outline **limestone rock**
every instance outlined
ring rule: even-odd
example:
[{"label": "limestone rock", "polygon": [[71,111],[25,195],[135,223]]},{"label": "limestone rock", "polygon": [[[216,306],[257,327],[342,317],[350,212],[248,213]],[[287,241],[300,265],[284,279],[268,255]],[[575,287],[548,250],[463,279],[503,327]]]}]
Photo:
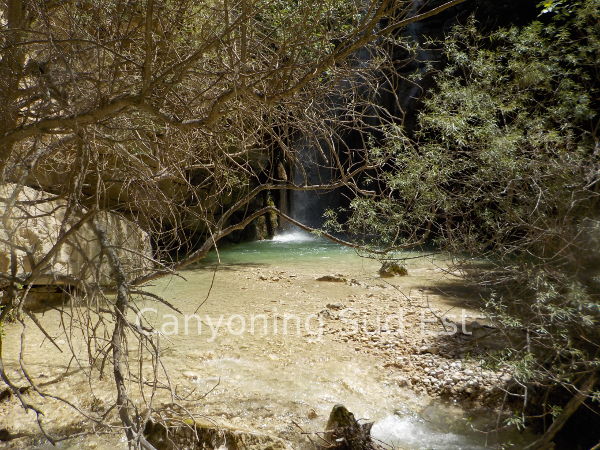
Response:
[{"label": "limestone rock", "polygon": [[[67,207],[66,201],[46,192],[13,184],[0,185],[0,248],[0,272],[9,272],[11,261],[11,245],[17,260],[17,275],[24,276],[55,246],[59,238]],[[101,259],[101,247],[89,221],[68,237],[34,281],[34,285],[72,284],[71,279],[76,279],[103,284],[111,284],[111,271],[105,256]],[[125,270],[130,277],[139,276],[151,268],[150,258],[152,254],[149,236],[134,223],[114,213],[100,211],[95,218],[96,222],[105,229],[112,244],[118,248],[117,253],[120,257]],[[80,217],[70,217],[66,219],[67,229],[78,221]]]},{"label": "limestone rock", "polygon": [[247,233],[247,238],[250,240],[264,240],[270,237],[269,229],[266,216],[260,216],[253,221],[249,226],[249,230]]}]

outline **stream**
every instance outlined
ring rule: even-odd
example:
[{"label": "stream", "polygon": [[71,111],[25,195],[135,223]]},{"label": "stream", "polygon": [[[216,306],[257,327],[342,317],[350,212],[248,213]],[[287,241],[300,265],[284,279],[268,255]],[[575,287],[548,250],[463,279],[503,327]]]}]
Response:
[{"label": "stream", "polygon": [[[499,442],[522,442],[523,437],[516,432],[484,434],[475,430],[497,420],[493,411],[465,411],[456,405],[442,403],[398,385],[376,357],[351,344],[334,340],[321,326],[319,313],[328,305],[352,301],[368,305],[370,292],[393,297],[396,291],[382,284],[377,274],[379,262],[358,256],[355,251],[300,232],[292,232],[273,239],[223,247],[195,266],[180,273],[185,279],[174,277],[157,280],[150,291],[163,297],[192,319],[187,320],[175,315],[164,306],[148,302],[138,304],[145,309],[144,317],[165,335],[161,341],[163,363],[169,368],[171,380],[182,393],[195,391],[206,394],[201,401],[185,405],[193,413],[230,426],[275,434],[294,441],[301,431],[309,433],[323,431],[332,406],[343,403],[358,419],[375,422],[371,436],[392,448],[408,449],[483,449]],[[409,276],[392,280],[403,289],[434,282],[442,276],[443,259],[420,258],[407,260]],[[46,347],[31,346],[27,357],[31,373],[48,377],[65,364],[50,357]],[[84,438],[61,443],[61,448],[127,448],[122,438]],[[15,406],[13,414],[4,407],[5,421],[11,429],[18,429],[26,419],[33,428],[32,416],[25,419]],[[341,274],[362,284],[318,282],[314,279],[325,274]],[[65,424],[73,418],[69,409],[61,406],[52,411],[56,422]],[[80,380],[63,387],[74,397],[80,396],[88,387]],[[17,335],[8,328],[6,355],[17,349]],[[42,320],[47,326],[57,326],[56,314],[45,313]],[[109,388],[94,387],[97,397],[110,398]],[[283,325],[286,316],[289,320],[284,332]],[[8,367],[17,362],[7,358]],[[52,448],[40,443],[39,448]]]}]

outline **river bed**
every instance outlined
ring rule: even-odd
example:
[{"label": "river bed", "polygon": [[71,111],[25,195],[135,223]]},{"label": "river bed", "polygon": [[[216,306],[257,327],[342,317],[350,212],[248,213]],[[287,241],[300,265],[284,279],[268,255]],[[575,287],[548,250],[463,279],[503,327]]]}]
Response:
[{"label": "river bed", "polygon": [[[456,404],[444,403],[399,381],[395,373],[402,370],[389,365],[359,341],[340,335],[340,311],[352,310],[359,316],[377,302],[377,307],[392,314],[425,287],[447,282],[454,277],[447,270],[449,260],[438,255],[412,259],[418,254],[405,254],[409,276],[383,279],[378,276],[379,261],[358,256],[355,251],[300,232],[281,235],[273,240],[241,244],[224,248],[181,274],[185,279],[168,277],[155,281],[150,291],[166,299],[183,312],[181,316],[154,302],[139,303],[145,318],[164,334],[161,339],[162,359],[178,392],[202,394],[202,399],[185,403],[189,411],[220,424],[278,435],[296,442],[303,433],[317,433],[324,429],[329,412],[336,403],[344,404],[358,419],[376,422],[371,435],[393,448],[410,449],[482,449],[499,442],[522,442],[525,438],[514,432],[485,434],[477,431],[497,419],[493,411],[465,411]],[[42,383],[62,373],[68,365],[64,355],[46,344],[42,347],[43,335],[31,328],[26,361],[31,373]],[[74,366],[70,376],[48,387],[69,398],[84,400],[91,389],[99,402],[109,403],[112,393],[110,380],[102,380],[90,386]],[[32,415],[26,417],[14,400],[0,404],[3,426],[15,433],[31,434],[35,427]],[[83,437],[61,443],[63,448],[127,448],[121,436],[112,434],[104,437]],[[79,420],[66,405],[56,403],[45,420],[56,432],[73,427]],[[10,324],[6,331],[5,355],[8,369],[16,369],[16,359],[11,357],[18,349],[20,326]],[[439,294],[426,299],[440,307],[458,308],[456,298]],[[58,330],[58,315],[49,311],[40,319],[48,328]],[[475,316],[479,313],[473,305],[465,303],[462,314]],[[339,277],[338,281],[316,281],[324,275]],[[31,438],[25,437],[12,442],[17,447]]]}]

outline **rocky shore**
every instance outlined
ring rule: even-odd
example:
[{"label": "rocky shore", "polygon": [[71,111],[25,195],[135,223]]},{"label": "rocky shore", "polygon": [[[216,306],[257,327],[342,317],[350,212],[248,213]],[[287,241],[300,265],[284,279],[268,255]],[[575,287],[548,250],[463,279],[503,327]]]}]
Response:
[{"label": "rocky shore", "polygon": [[[503,370],[487,370],[482,367],[480,358],[485,350],[501,345],[497,329],[487,324],[485,318],[466,304],[449,307],[440,302],[440,295],[430,294],[424,288],[409,290],[408,294],[387,280],[388,276],[368,281],[360,281],[341,274],[329,274],[316,277],[315,283],[342,283],[355,289],[357,293],[349,295],[343,302],[328,303],[318,314],[324,324],[324,333],[334,340],[350,346],[357,352],[375,355],[381,363],[382,370],[396,383],[417,393],[447,400],[469,407],[494,407],[500,404],[504,395],[504,388],[512,379],[510,373]],[[280,271],[266,274],[263,270],[257,280],[270,283],[283,282],[291,283],[297,277]]]}]

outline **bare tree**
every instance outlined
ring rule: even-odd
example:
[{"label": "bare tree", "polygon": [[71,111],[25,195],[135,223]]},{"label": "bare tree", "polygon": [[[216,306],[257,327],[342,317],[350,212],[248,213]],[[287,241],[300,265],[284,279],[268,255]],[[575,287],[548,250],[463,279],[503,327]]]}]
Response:
[{"label": "bare tree", "polygon": [[[26,325],[24,314],[52,340],[33,315],[22,308],[33,287],[43,282],[72,287],[79,306],[61,309],[69,336],[82,336],[87,346],[87,361],[76,359],[83,369],[102,373],[110,362],[117,393],[115,406],[131,446],[150,448],[143,436],[144,423],[154,414],[152,400],[157,389],[167,389],[175,403],[179,400],[159,359],[157,335],[127,319],[128,312],[138,313],[134,296],[170,304],[144,290],[144,283],[202,259],[222,238],[268,213],[283,214],[264,199],[267,192],[292,189],[323,190],[346,185],[358,190],[357,176],[375,167],[359,149],[338,147],[347,129],[368,131],[376,122],[393,120],[373,100],[384,88],[394,66],[381,44],[403,26],[437,13],[464,0],[455,0],[407,18],[410,2],[315,0],[292,2],[269,0],[228,0],[201,3],[192,0],[76,1],[4,0],[0,14],[0,183],[6,187],[2,200],[2,239],[7,269],[0,280],[4,295],[0,323],[12,317]],[[334,176],[324,184],[295,183],[278,166],[294,164],[298,158],[293,144],[301,135],[313,142]],[[21,245],[19,234],[28,221],[58,216],[56,230],[48,236],[53,245],[37,253]],[[111,236],[111,217],[123,217],[154,238],[154,253],[137,250]],[[82,272],[52,273],[52,262],[66,245],[83,258]],[[135,342],[149,357],[150,382],[128,363],[128,343]],[[35,411],[43,433],[42,410],[32,405],[3,369],[0,337],[0,376],[24,407]],[[21,375],[40,398],[54,397],[35,385],[22,363]],[[82,232],[92,236],[98,251],[92,258],[81,240]],[[107,418],[71,405],[95,423],[106,424]],[[358,65],[355,51],[368,47],[369,59]],[[27,187],[37,188],[46,194],[32,197]],[[135,396],[128,386],[137,383]]]}]

